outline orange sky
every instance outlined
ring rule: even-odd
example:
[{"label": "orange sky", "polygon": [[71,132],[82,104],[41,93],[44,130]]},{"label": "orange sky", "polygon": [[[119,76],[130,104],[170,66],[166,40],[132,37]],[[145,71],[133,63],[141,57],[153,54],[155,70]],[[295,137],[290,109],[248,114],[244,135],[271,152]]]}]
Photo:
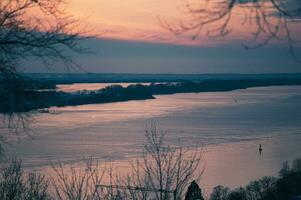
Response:
[{"label": "orange sky", "polygon": [[[156,43],[163,43],[202,46],[218,46],[231,43],[240,44],[243,42],[250,41],[254,36],[253,32],[259,29],[256,23],[242,25],[244,13],[247,9],[243,9],[237,4],[232,12],[231,19],[228,27],[231,32],[225,37],[221,38],[211,38],[206,35],[209,29],[207,26],[203,28],[196,40],[192,40],[196,30],[176,35],[160,24],[160,19],[171,24],[179,25],[180,20],[186,24],[193,22],[191,14],[188,14],[185,5],[189,4],[203,8],[206,1],[194,0],[111,0],[66,0],[66,12],[75,18],[78,19],[84,28],[84,32],[88,32],[101,38],[124,40],[131,41],[140,41]],[[210,1],[210,5],[216,5],[220,8],[219,0],[215,1]],[[298,35],[301,31],[300,27],[293,31],[300,38]]]},{"label": "orange sky", "polygon": [[[195,42],[191,40],[193,33],[187,33],[177,36],[172,33],[161,26],[158,19],[160,18],[172,23],[176,23],[180,20],[187,19],[187,15],[184,15],[182,11],[186,1],[184,0],[166,0],[162,1],[158,0],[89,0],[85,1],[81,0],[73,0],[69,2],[68,11],[77,17],[84,19],[84,20],[88,27],[92,27],[93,32],[96,32],[98,36],[102,37],[118,39],[143,41],[169,43],[195,45],[209,45],[211,46],[221,42],[221,40],[213,40],[201,35]],[[242,30],[238,34],[236,31],[234,36],[233,34],[230,38],[240,39]],[[233,21],[235,21],[235,17],[233,17]]]},{"label": "orange sky", "polygon": [[[283,40],[282,45],[269,45],[265,48],[261,48],[253,51],[247,51],[241,48],[241,44],[246,42],[246,38],[252,37],[252,31],[254,31],[254,26],[248,25],[242,26],[242,13],[240,9],[235,7],[235,11],[232,16],[230,26],[232,32],[227,37],[221,38],[210,38],[206,36],[208,28],[204,29],[196,40],[192,40],[193,32],[183,34],[175,36],[174,34],[160,26],[159,18],[163,19],[171,23],[178,23],[180,19],[189,22],[191,18],[183,13],[184,6],[186,1],[190,1],[205,2],[200,0],[105,0],[67,0],[66,12],[76,18],[78,18],[84,27],[89,29],[93,35],[97,35],[99,38],[86,41],[84,46],[90,49],[93,55],[82,55],[77,58],[85,69],[90,72],[113,73],[248,73],[291,72],[300,71],[299,65],[293,60],[288,52],[287,42]],[[40,72],[39,63],[35,65],[29,63],[32,67],[31,71]],[[301,28],[299,27],[295,34],[299,34],[298,38],[300,38]],[[275,44],[275,40],[271,42]]]}]

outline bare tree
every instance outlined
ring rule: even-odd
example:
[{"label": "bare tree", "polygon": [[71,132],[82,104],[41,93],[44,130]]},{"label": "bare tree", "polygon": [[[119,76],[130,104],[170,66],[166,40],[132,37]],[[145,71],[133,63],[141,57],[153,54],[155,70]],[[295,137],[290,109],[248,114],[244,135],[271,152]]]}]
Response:
[{"label": "bare tree", "polygon": [[87,38],[87,31],[80,27],[80,23],[65,12],[63,6],[65,4],[64,0],[1,0],[0,3],[0,93],[0,113],[5,113],[5,120],[10,128],[23,127],[28,123],[30,113],[24,113],[23,108],[30,102],[26,102],[23,98],[28,89],[28,84],[20,74],[20,67],[23,67],[22,63],[29,59],[33,59],[39,61],[47,67],[49,67],[55,62],[62,62],[68,67],[80,66],[70,58],[70,52],[82,52],[85,50],[79,45],[78,41]]},{"label": "bare tree", "polygon": [[203,165],[201,165],[202,155],[202,148],[198,148],[187,150],[184,149],[180,144],[174,147],[169,146],[164,139],[165,134],[160,132],[157,128],[155,123],[151,123],[150,127],[146,131],[146,143],[144,147],[142,160],[137,160],[136,162],[132,162],[132,173],[128,174],[125,179],[120,178],[117,182],[122,183],[127,186],[127,190],[119,190],[126,198],[124,199],[155,199],[160,200],[179,199],[183,199],[187,188],[193,180],[199,181],[204,169]]},{"label": "bare tree", "polygon": [[193,1],[187,0],[187,2],[183,9],[185,14],[189,16],[189,20],[183,20],[178,23],[174,24],[164,21],[161,22],[164,27],[177,34],[189,31],[194,31],[193,39],[196,39],[202,31],[205,31],[206,35],[212,37],[223,37],[230,34],[232,27],[231,23],[235,14],[240,18],[240,22],[243,27],[248,29],[252,40],[242,45],[247,49],[257,48],[266,45],[272,41],[286,41],[291,54],[296,60],[300,62],[296,53],[295,49],[297,41],[296,35],[298,34],[297,30],[300,25],[301,20],[301,1],[297,0],[205,0]]},{"label": "bare tree", "polygon": [[0,199],[3,200],[43,200],[51,200],[50,196],[48,192],[48,181],[44,178],[46,177],[37,173],[28,173],[23,170],[20,160],[13,159],[5,163],[1,163],[0,174]]},{"label": "bare tree", "polygon": [[63,0],[3,0],[0,4],[0,44],[1,60],[0,71],[3,75],[3,76],[17,73],[17,67],[20,60],[32,57],[42,60],[45,64],[49,64],[49,60],[59,60],[64,62],[67,64],[74,64],[74,62],[66,55],[61,47],[66,47],[73,51],[80,52],[83,50],[77,44],[78,39],[83,39],[85,32],[79,27],[79,23],[61,10]]},{"label": "bare tree", "polygon": [[54,194],[51,196],[55,199],[62,200],[76,200],[74,199],[83,200],[92,200],[109,199],[97,189],[97,186],[101,184],[104,175],[107,171],[105,165],[103,168],[99,166],[99,163],[91,158],[85,162],[85,167],[81,168],[75,168],[72,164],[69,168],[60,164],[56,167],[53,167],[54,171],[54,175],[51,179],[52,185],[54,189]]},{"label": "bare tree", "polygon": [[108,199],[114,200],[121,199],[143,200],[154,199],[159,200],[184,199],[185,192],[192,181],[199,181],[204,170],[203,164],[201,166],[202,154],[202,148],[185,149],[180,145],[173,147],[169,146],[164,139],[165,134],[158,131],[155,123],[151,123],[150,127],[146,131],[146,143],[143,149],[142,157],[134,161],[130,162],[131,166],[131,172],[125,175],[124,174],[118,175],[117,171],[114,172],[113,165],[101,167],[92,159],[88,161],[86,167],[82,168],[76,168],[72,167],[69,169],[61,165],[54,167],[55,172],[51,182],[55,190],[54,199],[68,200],[79,199],[87,200]]},{"label": "bare tree", "polygon": [[185,150],[181,146],[171,147],[167,145],[164,139],[164,134],[159,132],[153,122],[150,127],[146,132],[146,143],[143,152],[143,157],[131,163],[132,172],[124,176],[119,176],[112,165],[101,164],[92,158],[86,160],[84,167],[79,163],[75,165],[52,164],[54,172],[47,176],[42,176],[35,172],[27,172],[22,168],[21,161],[14,159],[12,162],[0,163],[0,200],[12,199],[21,200],[28,199],[46,200],[50,199],[67,200],[97,200],[106,199],[110,200],[125,199],[141,200],[156,199],[156,200],[183,199],[186,191],[192,180],[199,181],[204,169],[201,164],[202,154],[202,149]]}]

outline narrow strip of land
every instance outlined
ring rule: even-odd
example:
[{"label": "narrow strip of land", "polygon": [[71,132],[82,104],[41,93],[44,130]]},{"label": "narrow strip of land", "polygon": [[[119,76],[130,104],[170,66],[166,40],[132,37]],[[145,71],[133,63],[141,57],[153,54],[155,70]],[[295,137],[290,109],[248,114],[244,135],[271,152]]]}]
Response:
[{"label": "narrow strip of land", "polygon": [[79,91],[75,93],[69,93],[51,90],[49,91],[41,91],[33,89],[31,90],[23,90],[15,94],[15,102],[13,104],[10,102],[6,102],[4,97],[11,94],[4,91],[0,91],[0,113],[21,112],[26,112],[39,109],[47,108],[55,106],[59,107],[68,106],[72,106],[88,104],[94,104],[118,102],[133,100],[142,100],[155,98],[154,95],[159,95],[181,93],[217,92],[226,91],[230,91],[238,89],[244,89],[252,87],[295,85],[301,85],[301,78],[276,78],[274,79],[249,79],[227,80],[215,80],[193,81],[162,83],[153,83],[149,85],[135,84],[130,85],[127,87],[123,87],[119,85],[111,85],[105,88],[95,91]]}]

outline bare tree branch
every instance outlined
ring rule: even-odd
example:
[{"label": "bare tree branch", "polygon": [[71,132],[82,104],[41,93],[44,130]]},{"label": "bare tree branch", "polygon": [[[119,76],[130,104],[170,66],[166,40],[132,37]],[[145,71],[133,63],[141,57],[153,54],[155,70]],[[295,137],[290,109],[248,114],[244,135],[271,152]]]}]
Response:
[{"label": "bare tree branch", "polygon": [[24,104],[22,101],[22,96],[27,90],[24,78],[19,73],[19,68],[22,62],[32,58],[43,63],[45,67],[50,67],[52,63],[59,61],[64,63],[67,68],[81,68],[70,56],[70,52],[82,53],[86,50],[79,45],[78,41],[89,38],[87,31],[81,27],[79,21],[65,13],[63,7],[65,3],[63,0],[2,0],[0,3],[0,91],[0,103],[11,111],[5,114],[4,121],[8,121],[8,128],[26,127],[29,121],[30,113],[22,113],[21,111]]},{"label": "bare tree branch", "polygon": [[[286,42],[290,53],[297,62],[301,62],[301,61],[296,52],[297,38],[293,35],[294,31],[294,27],[298,26],[301,22],[301,1],[297,0],[199,0],[198,3],[189,1],[185,4],[184,13],[191,18],[186,21],[181,21],[175,24],[170,23],[165,20],[160,20],[162,26],[176,34],[180,34],[189,31],[194,31],[193,39],[195,39],[205,30],[206,35],[210,37],[224,37],[230,34],[232,29],[231,24],[234,15],[240,15],[241,25],[249,30],[249,33],[252,39],[250,42],[243,42],[243,48],[250,49],[258,48],[266,45],[274,41],[282,41]],[[243,12],[243,16],[235,11]]]}]

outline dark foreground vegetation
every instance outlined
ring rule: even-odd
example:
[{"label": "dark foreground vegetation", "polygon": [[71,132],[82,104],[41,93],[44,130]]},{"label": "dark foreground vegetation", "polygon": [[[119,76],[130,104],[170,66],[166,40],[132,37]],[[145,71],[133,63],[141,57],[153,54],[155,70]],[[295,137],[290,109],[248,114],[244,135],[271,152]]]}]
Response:
[{"label": "dark foreground vegetation", "polygon": [[245,187],[242,187],[231,190],[229,188],[222,186],[216,186],[213,190],[210,196],[210,200],[301,200],[301,158],[294,160],[290,166],[288,162],[283,163],[283,168],[279,172],[279,178],[271,177],[264,177],[258,180],[252,181]]},{"label": "dark foreground vegetation", "polygon": [[[152,123],[145,133],[146,142],[143,149],[141,158],[130,162],[131,169],[129,173],[121,175],[115,171],[112,164],[99,165],[97,161],[88,158],[83,167],[65,166],[60,164],[54,165],[52,173],[44,175],[33,172],[25,172],[21,165],[21,161],[14,159],[12,161],[1,163],[0,174],[0,199],[3,200],[115,200],[120,199],[145,200],[158,199],[156,200],[180,199],[184,199],[187,188],[193,180],[198,180],[202,173],[198,167],[200,163],[202,150],[197,149],[187,152],[179,145],[175,147],[171,147],[165,143],[163,134],[158,131],[154,123]],[[201,192],[195,181],[190,188],[193,194],[200,197]],[[191,195],[187,195],[190,199]]]},{"label": "dark foreground vegetation", "polygon": [[[62,107],[63,106],[70,106],[88,104],[93,104],[125,101],[132,100],[137,100],[152,99],[156,95],[180,93],[203,92],[208,92],[229,91],[239,89],[243,89],[252,87],[269,86],[296,85],[301,85],[301,78],[273,78],[269,79],[239,79],[229,80],[219,79],[215,80],[193,81],[162,83],[153,83],[149,85],[135,84],[129,86],[125,88],[119,85],[113,85],[97,91],[81,91],[74,93],[68,93],[51,90],[40,90],[43,89],[53,89],[54,85],[50,82],[46,82],[44,83],[40,81],[36,84],[29,84],[26,82],[18,83],[23,85],[21,86],[16,85],[12,93],[0,87],[0,113],[12,113],[25,112],[37,109],[48,108],[54,106]],[[29,85],[26,90],[22,89],[18,90],[18,88],[24,88],[24,83]]]},{"label": "dark foreground vegetation", "polygon": [[113,165],[99,165],[94,159],[88,159],[83,167],[65,166],[60,164],[54,165],[52,173],[43,175],[36,172],[28,172],[23,169],[21,161],[14,159],[8,162],[2,162],[0,170],[0,199],[3,200],[183,200],[274,200],[299,200],[301,197],[301,159],[294,160],[291,165],[287,162],[284,163],[282,168],[279,173],[279,177],[264,177],[258,180],[252,181],[246,186],[238,188],[232,190],[223,186],[219,186],[215,187],[209,196],[205,196],[198,184],[201,176],[204,170],[202,166],[202,151],[199,147],[193,150],[186,151],[181,146],[171,147],[164,142],[164,135],[159,132],[153,123],[150,128],[146,130],[146,143],[143,149],[142,158],[134,161],[130,161],[131,170],[128,174],[120,175],[114,169]]},{"label": "dark foreground vegetation", "polygon": [[[270,177],[264,177],[258,180],[252,181],[246,186],[238,188],[232,190],[227,187],[221,186],[216,186],[208,197],[204,196],[201,189],[195,181],[189,183],[185,183],[185,187],[183,188],[184,194],[179,194],[174,198],[172,190],[155,190],[154,186],[148,185],[141,186],[129,178],[125,179],[118,177],[114,177],[117,181],[110,185],[103,185],[102,180],[105,170],[91,160],[87,161],[85,169],[72,168],[64,169],[62,165],[53,169],[53,175],[44,175],[34,172],[26,172],[22,167],[21,161],[13,160],[9,163],[3,164],[0,173],[0,199],[3,200],[94,200],[127,200],[131,199],[160,200],[181,200],[239,200],[301,200],[301,159],[297,159],[293,161],[291,168],[286,162],[284,168],[279,172],[280,178]],[[164,171],[162,176],[168,176],[167,171]],[[137,177],[136,173],[133,179]],[[142,180],[145,177],[141,176]]]}]

